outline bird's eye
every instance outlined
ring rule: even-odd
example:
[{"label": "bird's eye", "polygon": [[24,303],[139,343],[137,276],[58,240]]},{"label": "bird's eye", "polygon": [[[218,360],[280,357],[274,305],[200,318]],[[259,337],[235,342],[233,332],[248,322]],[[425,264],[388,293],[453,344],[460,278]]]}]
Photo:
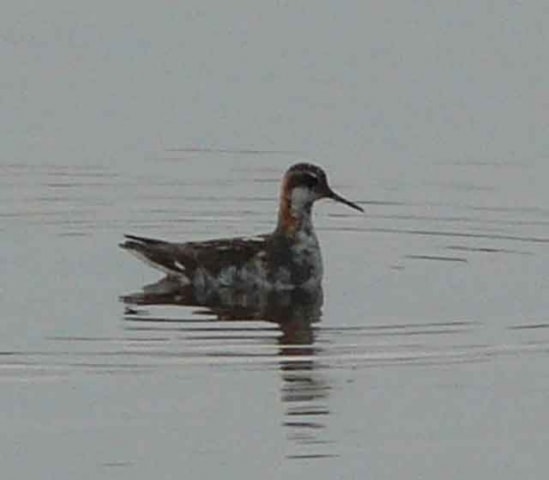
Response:
[{"label": "bird's eye", "polygon": [[303,183],[308,187],[312,187],[316,186],[318,182],[318,178],[317,177],[310,174],[303,174],[302,180],[303,178]]}]

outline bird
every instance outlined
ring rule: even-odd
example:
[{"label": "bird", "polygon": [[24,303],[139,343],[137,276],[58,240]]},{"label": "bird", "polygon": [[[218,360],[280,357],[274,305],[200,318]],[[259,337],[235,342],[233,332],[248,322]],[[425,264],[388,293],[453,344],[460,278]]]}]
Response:
[{"label": "bird", "polygon": [[323,270],[320,246],[313,227],[312,216],[312,205],[319,199],[328,198],[364,213],[362,207],[334,192],[329,185],[325,171],[319,166],[309,163],[297,163],[290,167],[283,176],[280,192],[277,225],[272,233],[248,237],[242,237],[178,243],[127,234],[120,246],[152,266],[164,272],[168,278],[201,291],[213,291],[226,288],[246,290],[253,289],[282,290],[318,288],[322,280]]}]

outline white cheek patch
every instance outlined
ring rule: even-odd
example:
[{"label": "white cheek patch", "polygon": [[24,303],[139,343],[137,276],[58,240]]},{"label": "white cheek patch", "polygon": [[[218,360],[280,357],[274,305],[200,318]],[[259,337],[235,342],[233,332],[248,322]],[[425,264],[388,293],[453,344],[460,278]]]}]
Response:
[{"label": "white cheek patch", "polygon": [[292,190],[291,197],[291,207],[293,212],[299,212],[303,211],[305,207],[309,205],[317,199],[316,194],[311,190],[307,188],[303,187],[297,187]]}]

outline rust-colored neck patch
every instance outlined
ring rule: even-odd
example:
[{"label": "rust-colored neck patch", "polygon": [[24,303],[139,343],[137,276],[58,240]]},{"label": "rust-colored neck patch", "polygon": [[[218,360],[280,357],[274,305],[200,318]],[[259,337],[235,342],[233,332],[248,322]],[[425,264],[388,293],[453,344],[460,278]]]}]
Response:
[{"label": "rust-colored neck patch", "polygon": [[305,211],[301,212],[295,211],[292,205],[292,193],[295,186],[295,180],[291,177],[285,177],[282,183],[278,216],[277,230],[288,237],[293,237],[300,228],[302,228],[305,217],[307,215]]},{"label": "rust-colored neck patch", "polygon": [[279,206],[277,230],[288,236],[293,236],[298,228],[298,220],[292,215],[291,202],[291,189],[290,180],[286,175],[282,181]]}]

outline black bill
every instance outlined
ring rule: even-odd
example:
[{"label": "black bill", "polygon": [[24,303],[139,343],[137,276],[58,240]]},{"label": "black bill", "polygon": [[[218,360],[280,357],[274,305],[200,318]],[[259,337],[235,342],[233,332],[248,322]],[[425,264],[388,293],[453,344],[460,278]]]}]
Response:
[{"label": "black bill", "polygon": [[355,203],[352,202],[344,198],[333,191],[330,190],[328,197],[340,203],[342,203],[350,207],[359,211],[364,212],[364,209]]}]

